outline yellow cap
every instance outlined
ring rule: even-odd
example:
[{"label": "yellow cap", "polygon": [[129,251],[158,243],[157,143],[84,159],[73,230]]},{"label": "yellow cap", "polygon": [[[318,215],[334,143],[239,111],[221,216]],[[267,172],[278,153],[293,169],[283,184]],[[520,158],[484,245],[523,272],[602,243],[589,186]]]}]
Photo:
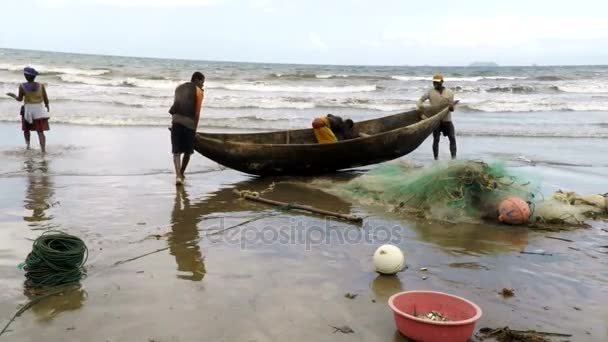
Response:
[{"label": "yellow cap", "polygon": [[440,74],[435,74],[433,77],[433,82],[443,82],[443,80],[444,80],[442,75]]}]

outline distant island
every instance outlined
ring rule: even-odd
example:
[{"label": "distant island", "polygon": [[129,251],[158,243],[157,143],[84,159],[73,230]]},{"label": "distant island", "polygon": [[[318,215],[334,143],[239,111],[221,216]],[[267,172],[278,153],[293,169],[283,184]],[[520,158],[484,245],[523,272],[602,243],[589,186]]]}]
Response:
[{"label": "distant island", "polygon": [[469,67],[498,67],[499,65],[497,63],[493,62],[474,62],[469,64]]}]

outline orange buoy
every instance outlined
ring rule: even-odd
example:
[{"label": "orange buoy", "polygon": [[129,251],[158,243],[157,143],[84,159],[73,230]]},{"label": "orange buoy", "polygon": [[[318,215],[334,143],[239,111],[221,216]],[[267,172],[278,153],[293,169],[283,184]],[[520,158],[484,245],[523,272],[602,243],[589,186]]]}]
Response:
[{"label": "orange buoy", "polygon": [[500,202],[499,208],[499,221],[507,224],[518,225],[525,224],[529,219],[531,215],[530,207],[527,202],[522,199],[518,197],[509,197]]}]

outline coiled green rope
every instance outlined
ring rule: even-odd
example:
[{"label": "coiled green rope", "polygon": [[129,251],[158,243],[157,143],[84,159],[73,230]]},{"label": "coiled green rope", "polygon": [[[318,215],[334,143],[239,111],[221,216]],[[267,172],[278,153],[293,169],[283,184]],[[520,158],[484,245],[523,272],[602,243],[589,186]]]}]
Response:
[{"label": "coiled green rope", "polygon": [[33,287],[50,287],[75,283],[87,275],[83,267],[88,257],[88,250],[84,242],[78,237],[58,231],[50,231],[44,233],[34,241],[32,250],[28,255],[23,266],[27,280],[25,285]]}]

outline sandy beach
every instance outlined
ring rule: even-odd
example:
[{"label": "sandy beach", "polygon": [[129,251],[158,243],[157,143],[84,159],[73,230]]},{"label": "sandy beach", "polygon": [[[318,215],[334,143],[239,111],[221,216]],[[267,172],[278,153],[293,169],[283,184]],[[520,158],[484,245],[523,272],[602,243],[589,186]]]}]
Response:
[{"label": "sandy beach", "polygon": [[[98,127],[55,124],[49,136],[49,153],[44,157],[35,150],[25,151],[16,124],[4,123],[0,125],[0,189],[0,267],[2,271],[0,309],[3,325],[28,299],[23,290],[24,273],[17,268],[30,250],[32,242],[43,230],[58,229],[80,236],[89,246],[88,276],[79,289],[44,300],[17,319],[3,338],[12,341],[306,341],[405,341],[396,331],[391,312],[386,303],[389,296],[403,290],[425,289],[443,291],[466,297],[482,307],[484,314],[477,327],[511,327],[573,334],[571,341],[605,341],[608,337],[608,265],[604,245],[608,245],[608,223],[592,222],[592,228],[554,233],[491,225],[450,225],[410,219],[330,195],[315,187],[319,179],[299,178],[256,179],[222,167],[195,154],[184,191],[174,188],[167,127]],[[578,139],[576,144],[565,138],[461,137],[459,146],[461,159],[504,160],[511,168],[540,177],[546,194],[560,188],[589,194],[608,190],[608,161],[604,154],[605,139]],[[298,202],[366,217],[362,226],[240,201],[233,193],[233,189],[261,191],[274,184],[264,195],[273,199]],[[408,269],[393,277],[380,276],[373,270],[371,256],[376,248],[387,241],[387,231],[391,241],[405,251]],[[432,162],[429,140],[405,159],[423,164]],[[322,177],[323,182],[343,182],[355,173]],[[498,292],[504,288],[514,288],[516,297],[505,299]],[[351,326],[355,334],[335,333],[332,327]],[[549,252],[551,256],[519,254],[521,250]],[[570,239],[572,243],[547,238],[547,235]],[[345,298],[346,293],[358,294],[354,300]],[[137,260],[120,262],[154,252]]]}]

